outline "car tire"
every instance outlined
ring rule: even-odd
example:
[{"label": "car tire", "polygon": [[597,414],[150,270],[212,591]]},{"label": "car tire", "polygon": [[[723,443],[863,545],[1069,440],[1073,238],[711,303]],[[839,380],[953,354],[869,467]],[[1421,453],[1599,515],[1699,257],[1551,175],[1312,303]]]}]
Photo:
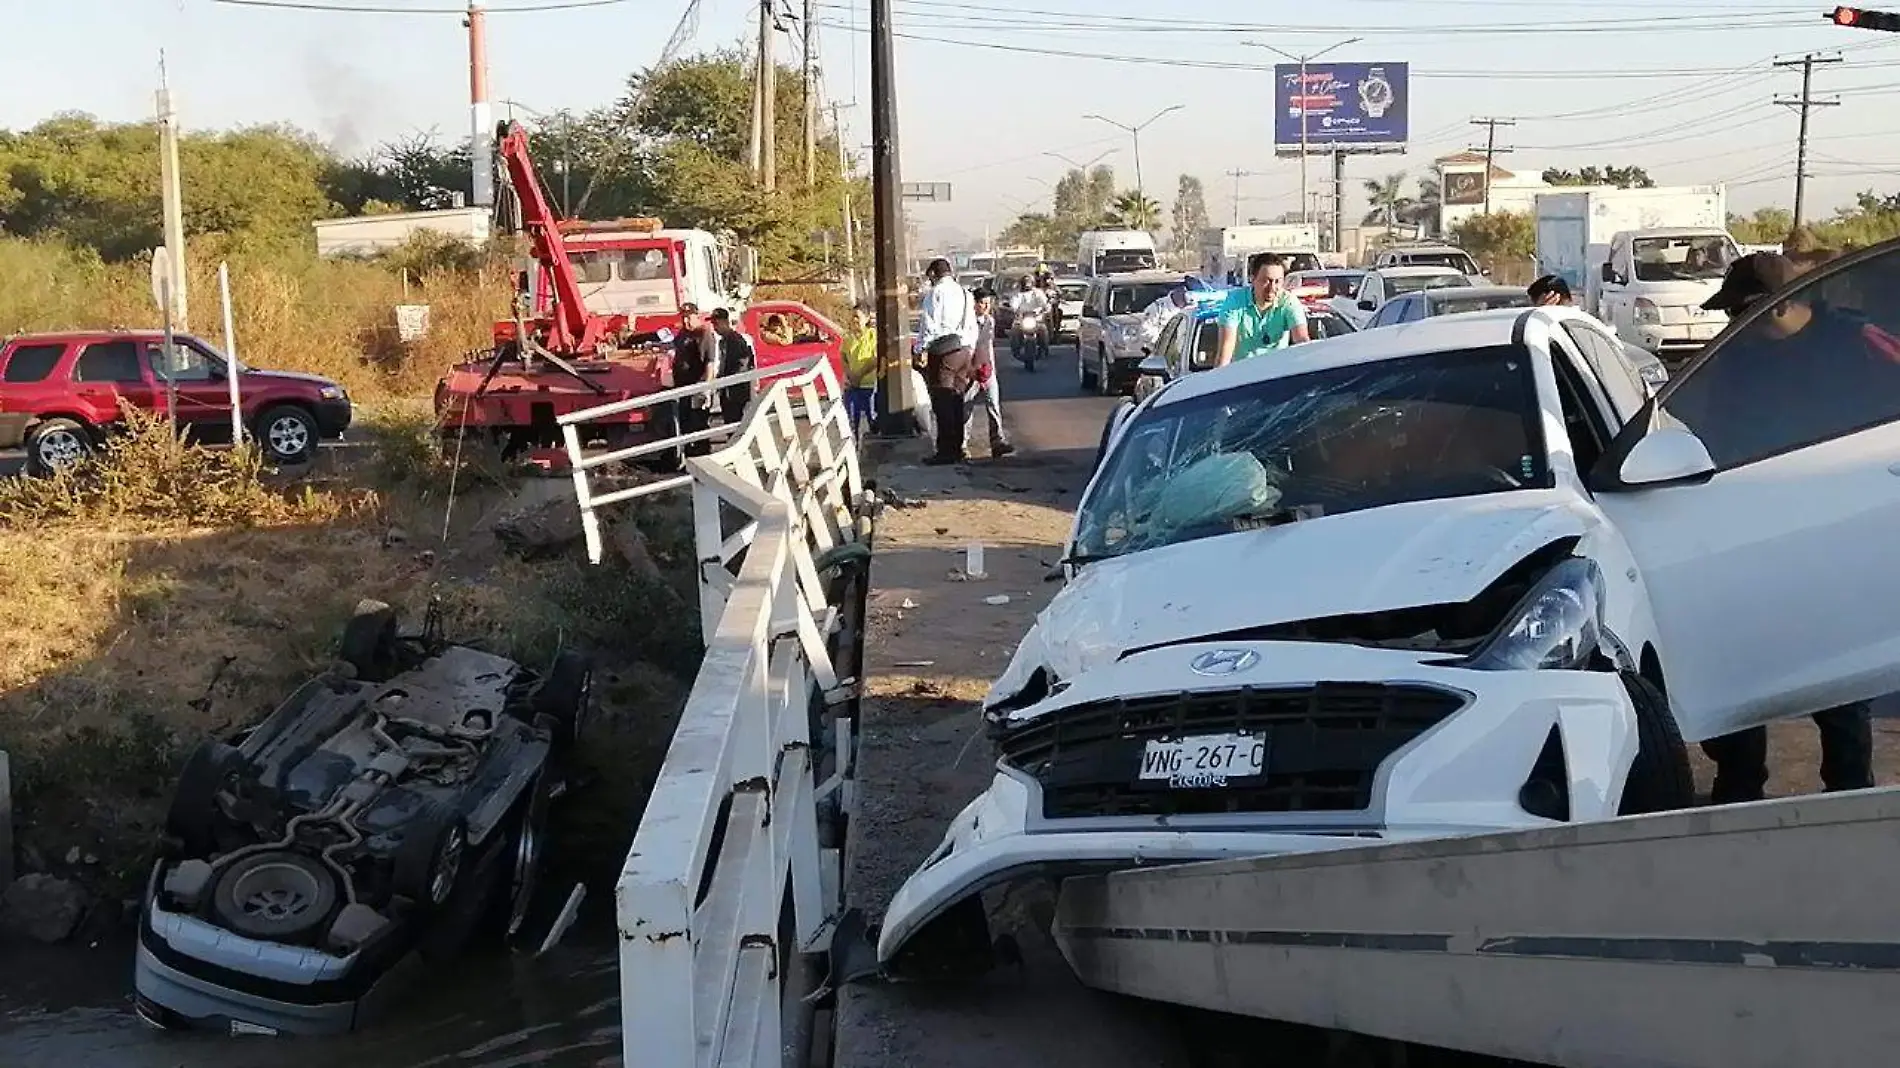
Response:
[{"label": "car tire", "polygon": [[91,457],[96,449],[97,441],[92,431],[78,421],[66,418],[53,418],[38,423],[26,437],[27,466],[29,473],[41,477],[51,476],[59,471],[67,469]]},{"label": "car tire", "polygon": [[339,898],[336,875],[317,858],[288,850],[270,850],[240,857],[226,867],[213,887],[211,911],[225,928],[245,937],[276,942],[287,942],[305,937],[327,921]]},{"label": "car tire", "polygon": [[590,659],[577,652],[564,651],[558,654],[548,673],[537,686],[532,699],[531,721],[538,722],[544,716],[552,723],[557,750],[566,750],[577,744],[586,723],[588,708],[591,702],[593,672]]},{"label": "car tire", "polygon": [[253,435],[268,461],[279,466],[299,466],[310,462],[315,457],[319,439],[319,430],[314,415],[305,408],[295,405],[279,405],[264,411],[253,428]]},{"label": "car tire", "polygon": [[189,858],[206,858],[215,850],[216,844],[212,816],[215,812],[215,797],[242,758],[234,747],[218,741],[205,741],[194,750],[183,766],[166,816],[165,833],[182,847],[182,856]]},{"label": "car tire", "polygon": [[437,807],[418,811],[397,850],[394,859],[393,890],[430,913],[442,909],[455,895],[455,891],[473,864],[475,851],[468,841],[466,822],[456,813],[445,808]]},{"label": "car tire", "polygon": [[1078,341],[1077,350],[1078,378],[1078,391],[1084,393],[1094,392],[1095,388],[1095,376],[1090,374],[1086,354]]},{"label": "car tire", "polygon": [[357,679],[372,682],[385,681],[394,674],[397,645],[397,616],[394,608],[386,603],[366,599],[359,602],[344,630],[338,646],[337,658],[351,666]]},{"label": "car tire", "polygon": [[1694,780],[1686,747],[1664,692],[1644,676],[1631,672],[1621,672],[1621,678],[1632,702],[1637,725],[1638,752],[1625,781],[1619,815],[1667,811],[1692,807],[1695,799]]},{"label": "car tire", "polygon": [[1096,392],[1103,396],[1112,396],[1110,362],[1105,347],[1098,345],[1097,372],[1094,378]]}]

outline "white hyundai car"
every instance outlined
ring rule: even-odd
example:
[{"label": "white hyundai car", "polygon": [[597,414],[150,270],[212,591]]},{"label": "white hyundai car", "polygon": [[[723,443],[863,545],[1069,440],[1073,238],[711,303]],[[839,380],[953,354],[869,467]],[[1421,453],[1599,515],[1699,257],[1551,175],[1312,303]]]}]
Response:
[{"label": "white hyundai car", "polygon": [[1505,309],[1436,318],[1325,340],[1173,381],[1122,413],[1079,507],[1063,567],[1069,582],[1037,619],[983,703],[997,754],[996,775],[888,906],[878,944],[889,970],[983,921],[979,890],[1020,877],[1350,846],[1365,839],[1425,838],[1597,819],[1694,803],[1685,742],[1900,690],[1900,556],[1900,340],[1900,241],[1804,276],[1787,302],[1760,305],[1653,396],[1601,322],[1570,308]]}]

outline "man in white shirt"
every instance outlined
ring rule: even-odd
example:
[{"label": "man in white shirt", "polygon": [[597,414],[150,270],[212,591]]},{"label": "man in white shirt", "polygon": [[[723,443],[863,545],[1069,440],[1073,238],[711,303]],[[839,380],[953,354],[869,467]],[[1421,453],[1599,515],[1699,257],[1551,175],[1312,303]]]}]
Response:
[{"label": "man in white shirt", "polygon": [[974,379],[973,349],[978,339],[977,316],[973,296],[957,281],[949,261],[941,258],[931,261],[926,276],[930,286],[923,295],[918,333],[913,343],[913,354],[924,359],[924,376],[931,395],[933,418],[936,430],[936,453],[925,462],[934,465],[961,463],[966,419],[964,396]]},{"label": "man in white shirt", "polygon": [[[994,320],[990,312],[993,295],[985,290],[975,293],[975,305],[978,316],[979,338],[973,352],[974,383],[966,395],[967,422],[974,425],[979,408],[987,414],[990,456],[994,458],[1011,454],[1016,450],[1008,441],[1003,425],[994,348]],[[966,426],[964,438],[967,444],[970,428]]]},{"label": "man in white shirt", "polygon": [[1188,284],[1184,281],[1173,286],[1168,293],[1154,301],[1144,310],[1141,329],[1146,344],[1153,345],[1171,320],[1190,305]]},{"label": "man in white shirt", "polygon": [[[1047,292],[1034,285],[1030,277],[1026,276],[1021,280],[1018,292],[1011,297],[1011,307],[1015,323],[1020,324],[1026,315],[1038,316],[1041,336],[1036,342],[1039,347],[1037,357],[1046,357],[1051,307]],[[1021,360],[1024,341],[1023,331],[1013,324],[1010,342],[1012,357]]]}]

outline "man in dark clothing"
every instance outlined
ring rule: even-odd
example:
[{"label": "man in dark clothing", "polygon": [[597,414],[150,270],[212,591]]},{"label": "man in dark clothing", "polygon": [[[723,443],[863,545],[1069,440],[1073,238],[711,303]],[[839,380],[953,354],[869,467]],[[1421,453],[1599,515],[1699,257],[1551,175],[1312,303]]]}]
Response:
[{"label": "man in dark clothing", "polygon": [[[711,320],[719,342],[718,377],[725,377],[753,370],[757,361],[751,340],[735,327],[729,310],[723,307],[713,310]],[[719,396],[721,418],[724,425],[736,427],[743,419],[754,393],[754,383],[744,383],[720,389]]]},{"label": "man in dark clothing", "polygon": [[[1684,381],[1668,401],[1668,409],[1700,437],[1719,467],[1764,457],[1813,431],[1806,424],[1816,410],[1847,413],[1841,425],[1856,426],[1855,405],[1866,405],[1867,424],[1886,420],[1900,386],[1900,367],[1874,343],[1883,334],[1859,317],[1816,302],[1785,300],[1755,319],[1725,345],[1716,362]],[[1862,701],[1812,713],[1820,738],[1822,784],[1828,792],[1873,787],[1870,708]],[[1703,751],[1717,766],[1710,802],[1720,804],[1763,799],[1768,776],[1766,727],[1758,726],[1702,742]],[[1759,252],[1734,261],[1717,293],[1701,306],[1738,318],[1794,281],[1800,271],[1787,257]]]},{"label": "man in dark clothing", "polygon": [[[681,331],[674,341],[673,382],[675,387],[710,381],[716,376],[718,353],[718,336],[695,303],[688,302],[681,305]],[[677,425],[681,434],[693,434],[709,428],[712,400],[711,395],[702,393],[674,402],[677,409]],[[684,445],[684,454],[688,456],[705,455],[711,451],[710,442],[703,440]]]}]

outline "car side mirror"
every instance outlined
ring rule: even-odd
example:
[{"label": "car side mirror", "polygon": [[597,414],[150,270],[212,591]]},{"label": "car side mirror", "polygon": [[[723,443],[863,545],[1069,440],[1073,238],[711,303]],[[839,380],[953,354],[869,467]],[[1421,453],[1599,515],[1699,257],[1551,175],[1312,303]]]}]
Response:
[{"label": "car side mirror", "polygon": [[1375,306],[1374,302],[1368,299],[1362,299],[1357,302],[1357,306],[1360,310],[1367,311],[1375,310]]},{"label": "car side mirror", "polygon": [[1716,466],[1704,444],[1691,431],[1678,427],[1660,427],[1647,434],[1630,449],[1619,469],[1619,480],[1627,487],[1649,487],[1704,479],[1714,473]]},{"label": "car side mirror", "polygon": [[1602,280],[1606,282],[1613,282],[1617,279],[1612,263],[1606,262],[1601,267],[1600,271]]},{"label": "car side mirror", "polygon": [[1168,366],[1164,357],[1151,353],[1145,346],[1143,352],[1148,356],[1141,361],[1137,368],[1137,374],[1165,378],[1168,372]]}]

